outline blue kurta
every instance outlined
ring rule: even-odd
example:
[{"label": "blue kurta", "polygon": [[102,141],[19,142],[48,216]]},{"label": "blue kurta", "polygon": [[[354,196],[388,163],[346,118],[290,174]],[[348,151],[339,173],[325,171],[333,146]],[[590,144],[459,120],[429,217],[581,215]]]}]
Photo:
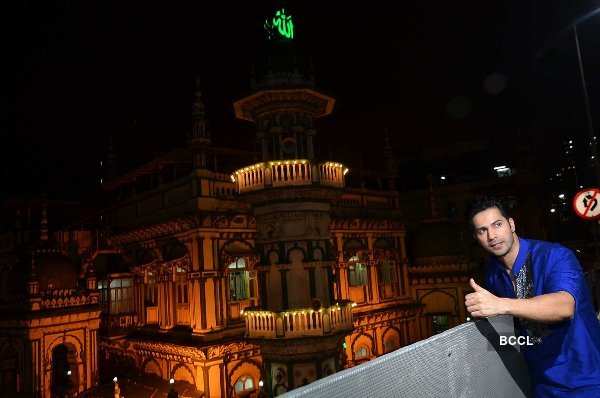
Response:
[{"label": "blue kurta", "polygon": [[502,264],[495,256],[489,262],[486,277],[486,284],[490,292],[500,297],[525,299],[545,294],[562,291],[568,292],[574,297],[576,305],[574,317],[570,320],[551,324],[545,324],[516,318],[517,334],[529,336],[535,345],[520,347],[530,370],[535,397],[600,398],[600,323],[595,315],[589,289],[586,283],[581,266],[571,250],[559,244],[519,238],[520,248],[510,276]]}]

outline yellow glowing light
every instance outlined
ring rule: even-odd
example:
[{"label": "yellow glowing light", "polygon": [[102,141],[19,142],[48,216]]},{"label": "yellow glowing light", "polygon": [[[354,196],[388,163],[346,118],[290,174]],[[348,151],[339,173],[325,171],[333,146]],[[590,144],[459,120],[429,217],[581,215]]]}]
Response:
[{"label": "yellow glowing light", "polygon": [[346,168],[343,173],[343,175],[345,175],[350,171],[348,170],[350,169]]},{"label": "yellow glowing light", "polygon": [[353,302],[351,306],[354,307],[358,306],[357,305],[357,304]]},{"label": "yellow glowing light", "polygon": [[234,184],[236,181],[234,175],[229,176],[231,177],[231,180]]}]

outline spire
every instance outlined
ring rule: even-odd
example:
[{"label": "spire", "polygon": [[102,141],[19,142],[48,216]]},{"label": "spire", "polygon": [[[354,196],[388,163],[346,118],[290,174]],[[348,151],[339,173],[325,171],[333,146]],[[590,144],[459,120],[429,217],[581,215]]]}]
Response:
[{"label": "spire", "polygon": [[45,241],[49,240],[48,239],[48,230],[47,209],[47,201],[44,199],[42,206],[42,210],[40,228],[40,240]]},{"label": "spire", "polygon": [[384,130],[384,142],[383,155],[385,163],[386,177],[387,177],[388,189],[392,190],[396,190],[395,181],[397,176],[396,169],[396,162],[393,155],[393,150],[390,143],[389,130],[387,127]]},{"label": "spire", "polygon": [[205,106],[202,98],[202,94],[200,88],[200,82],[199,78],[196,78],[196,85],[194,102],[192,108],[192,131],[190,139],[192,144],[203,144],[205,145],[210,144],[211,138],[206,126]]}]

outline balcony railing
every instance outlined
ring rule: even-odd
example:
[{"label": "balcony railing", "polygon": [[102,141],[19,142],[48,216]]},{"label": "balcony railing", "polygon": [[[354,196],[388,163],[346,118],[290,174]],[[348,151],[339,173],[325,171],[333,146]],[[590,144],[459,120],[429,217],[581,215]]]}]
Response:
[{"label": "balcony railing", "polygon": [[300,159],[295,160],[287,160],[264,162],[259,163],[237,170],[232,174],[231,179],[236,185],[240,193],[248,192],[265,188],[291,186],[299,186],[317,184],[341,188],[344,186],[344,176],[348,170],[345,166],[339,163],[331,162],[326,162],[314,164],[308,160]]},{"label": "balcony railing", "polygon": [[514,336],[514,328],[513,317],[501,316],[494,318],[465,323],[443,333],[405,347],[355,367],[344,370],[289,392],[280,396],[285,398],[302,397],[354,397],[461,398],[478,398],[482,397],[495,398],[524,398],[530,396],[530,384],[527,367],[517,347],[509,346],[500,346],[500,336]]},{"label": "balcony railing", "polygon": [[94,304],[98,304],[99,299],[98,294],[89,294],[86,292],[79,292],[73,289],[56,289],[42,292],[40,295],[41,299],[40,307],[43,309],[48,309],[79,306]]},{"label": "balcony railing", "polygon": [[340,332],[353,330],[352,315],[352,302],[342,302],[320,310],[307,309],[298,309],[280,312],[276,312],[252,309],[245,310],[243,314],[246,326],[246,336],[250,338],[266,339],[293,338],[330,335]]}]

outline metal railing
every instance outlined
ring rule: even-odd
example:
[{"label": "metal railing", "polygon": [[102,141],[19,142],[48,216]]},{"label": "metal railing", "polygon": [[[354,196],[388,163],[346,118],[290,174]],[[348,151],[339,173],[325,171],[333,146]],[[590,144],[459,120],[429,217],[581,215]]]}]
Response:
[{"label": "metal railing", "polygon": [[501,316],[494,318],[468,322],[445,332],[382,356],[366,363],[340,372],[289,392],[280,396],[285,398],[306,397],[323,397],[334,398],[363,397],[446,398],[450,397],[471,398],[517,398],[530,397],[530,384],[527,368],[522,356],[517,347],[509,346],[500,346],[500,336],[514,336],[514,328],[513,317]]}]

